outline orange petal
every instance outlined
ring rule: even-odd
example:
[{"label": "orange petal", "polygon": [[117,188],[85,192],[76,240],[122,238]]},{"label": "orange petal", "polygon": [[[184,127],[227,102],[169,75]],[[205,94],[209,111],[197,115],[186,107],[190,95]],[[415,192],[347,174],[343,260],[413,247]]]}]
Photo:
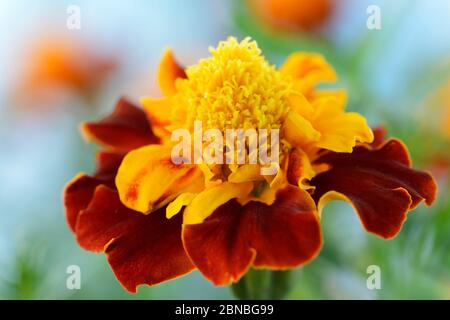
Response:
[{"label": "orange petal", "polygon": [[162,91],[165,96],[170,96],[176,93],[176,87],[175,83],[178,78],[186,78],[186,74],[183,67],[180,66],[176,60],[171,49],[167,49],[163,55],[160,64],[158,72],[158,79],[159,85]]}]

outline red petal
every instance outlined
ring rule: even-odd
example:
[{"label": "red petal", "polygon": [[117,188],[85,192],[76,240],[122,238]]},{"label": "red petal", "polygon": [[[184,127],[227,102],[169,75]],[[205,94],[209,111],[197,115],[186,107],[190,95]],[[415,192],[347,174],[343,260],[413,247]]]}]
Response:
[{"label": "red petal", "polygon": [[251,202],[243,206],[233,199],[220,207],[202,224],[185,225],[183,229],[183,239],[185,248],[196,267],[209,279],[217,285],[225,285],[238,281],[250,266],[283,269],[295,267],[312,259],[318,254],[322,242],[320,226],[315,210],[315,204],[306,192],[292,186],[288,186],[278,192],[276,201],[270,206],[260,202]]},{"label": "red petal", "polygon": [[113,112],[98,122],[89,122],[83,124],[82,129],[85,135],[89,138],[115,151],[126,152],[148,144],[154,144],[159,143],[159,139],[153,134],[147,117],[144,111],[122,97],[117,104]]},{"label": "red petal", "polygon": [[116,175],[118,169],[123,159],[124,155],[123,153],[115,153],[102,151],[97,153],[96,158],[96,170],[94,174],[95,177],[102,178],[106,180],[114,179]]},{"label": "red petal", "polygon": [[99,152],[97,155],[97,169],[93,176],[84,175],[80,175],[70,182],[66,187],[63,194],[67,221],[72,231],[75,231],[76,222],[80,211],[86,208],[91,200],[95,190],[98,185],[103,184],[115,188],[114,183],[115,176],[123,157],[122,154],[103,152]]},{"label": "red petal", "polygon": [[372,143],[370,145],[374,148],[380,147],[386,140],[387,130],[384,126],[378,126],[373,129],[372,130],[374,135],[374,139]]},{"label": "red petal", "polygon": [[164,209],[145,215],[129,209],[121,204],[117,191],[100,185],[96,190],[93,198],[87,209],[81,212],[76,228],[77,240],[83,248],[93,251],[105,251],[109,262],[117,278],[128,291],[135,292],[138,285],[143,284],[153,285],[185,274],[191,271],[193,267],[183,248],[181,240],[181,222],[182,216],[178,215],[170,220],[166,218]]},{"label": "red petal", "polygon": [[424,200],[429,205],[434,201],[437,188],[435,181],[428,173],[411,169],[411,163],[407,149],[401,141],[393,139],[383,144],[377,150],[362,146],[355,148],[353,153],[349,154],[328,152],[319,158],[315,163],[325,163],[331,165],[331,169],[319,174],[311,180],[311,184],[316,187],[313,197],[318,202],[323,195],[330,191],[336,191],[346,196],[353,204],[364,226],[367,230],[385,238],[391,238],[399,232],[408,212]]}]

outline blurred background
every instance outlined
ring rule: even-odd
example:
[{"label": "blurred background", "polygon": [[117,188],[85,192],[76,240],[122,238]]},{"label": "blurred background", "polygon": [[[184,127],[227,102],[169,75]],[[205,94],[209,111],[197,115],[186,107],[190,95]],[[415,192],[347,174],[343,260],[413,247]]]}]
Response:
[{"label": "blurred background", "polygon": [[[438,200],[432,208],[421,206],[410,214],[402,232],[394,240],[386,241],[366,233],[349,205],[337,202],[327,207],[322,218],[325,242],[322,252],[316,260],[295,272],[295,284],[289,299],[450,299],[450,49],[450,0],[401,0],[395,1],[369,0],[244,0],[240,1],[198,0],[145,1],[93,0],[52,1],[0,0],[0,299],[233,299],[228,287],[215,287],[195,272],[183,278],[151,288],[142,286],[136,295],[127,294],[115,279],[103,255],[86,252],[80,248],[66,225],[62,203],[62,189],[77,172],[92,172],[96,147],[84,141],[79,133],[79,123],[84,120],[94,120],[109,112],[122,94],[136,101],[143,95],[158,95],[155,72],[162,52],[169,46],[173,48],[180,62],[187,66],[208,55],[208,47],[231,35],[242,38],[249,35],[256,40],[271,63],[278,65],[293,51],[314,51],[322,53],[337,69],[339,77],[338,87],[347,88],[349,95],[348,109],[363,113],[372,125],[384,124],[390,135],[406,140],[416,167],[434,172],[440,187]],[[71,265],[81,266],[81,290],[66,289],[66,268]],[[368,265],[377,265],[381,267],[382,287],[379,291],[366,288]],[[379,7],[381,16],[381,29],[368,29],[367,21],[373,11],[366,12],[371,4]],[[80,29],[67,28],[68,19],[73,13],[71,4],[80,9]]]}]

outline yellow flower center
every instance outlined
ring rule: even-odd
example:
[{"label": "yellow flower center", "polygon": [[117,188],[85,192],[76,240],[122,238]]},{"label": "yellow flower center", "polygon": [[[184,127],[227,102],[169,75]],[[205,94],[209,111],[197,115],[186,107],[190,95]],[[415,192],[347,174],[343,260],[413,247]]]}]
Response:
[{"label": "yellow flower center", "polygon": [[238,128],[243,129],[266,129],[279,128],[289,109],[288,98],[292,90],[291,85],[261,54],[256,42],[248,38],[238,42],[235,38],[231,37],[224,41],[220,42],[216,49],[210,47],[211,57],[199,61],[197,65],[191,66],[186,71],[188,79],[178,79],[176,85],[178,92],[174,97],[173,124],[178,127],[183,127],[192,131],[194,121],[201,121],[204,129],[215,128],[221,130]]}]

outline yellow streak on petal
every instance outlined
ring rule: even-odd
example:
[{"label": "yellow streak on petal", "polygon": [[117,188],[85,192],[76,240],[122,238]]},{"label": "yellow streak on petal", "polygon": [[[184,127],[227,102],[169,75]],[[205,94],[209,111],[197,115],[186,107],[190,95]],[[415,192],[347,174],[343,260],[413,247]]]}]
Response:
[{"label": "yellow streak on petal", "polygon": [[189,205],[196,196],[198,194],[190,192],[186,192],[188,193],[183,193],[181,194],[173,201],[166,207],[166,215],[167,219],[169,219],[176,215],[181,210],[183,206],[185,206]]},{"label": "yellow streak on petal", "polygon": [[206,190],[198,194],[193,200],[190,205],[187,206],[184,212],[184,217],[183,224],[195,224],[203,222],[208,217],[220,206],[225,203],[234,198],[244,197],[252,191],[253,187],[253,182],[248,182],[236,184],[230,182],[226,182],[214,187]]}]

